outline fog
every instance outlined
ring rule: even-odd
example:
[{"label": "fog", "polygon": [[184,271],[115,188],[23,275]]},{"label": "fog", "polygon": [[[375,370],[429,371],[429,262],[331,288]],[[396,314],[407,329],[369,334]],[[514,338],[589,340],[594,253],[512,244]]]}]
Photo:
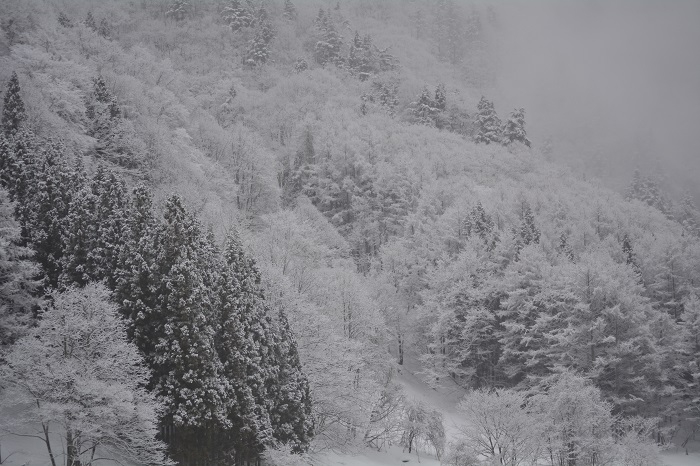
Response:
[{"label": "fog", "polygon": [[519,1],[500,5],[497,56],[497,110],[503,115],[515,106],[526,108],[530,133],[535,141],[550,137],[554,140],[555,156],[559,147],[561,153],[595,155],[603,160],[602,172],[612,183],[626,183],[634,166],[669,177],[675,186],[686,187],[700,176],[700,1],[658,1]]}]

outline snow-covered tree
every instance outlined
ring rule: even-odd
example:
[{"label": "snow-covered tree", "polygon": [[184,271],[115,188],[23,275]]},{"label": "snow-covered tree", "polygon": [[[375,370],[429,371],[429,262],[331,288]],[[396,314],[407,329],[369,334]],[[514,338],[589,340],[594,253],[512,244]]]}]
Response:
[{"label": "snow-covered tree", "polygon": [[477,143],[482,143],[489,144],[493,142],[498,143],[502,142],[501,126],[501,122],[495,111],[493,103],[482,96],[478,106],[478,110],[475,124],[476,126],[476,134],[474,140]]},{"label": "snow-covered tree", "polygon": [[296,19],[297,17],[297,11],[295,6],[292,2],[291,0],[285,0],[283,13],[283,17],[286,19],[291,21]]},{"label": "snow-covered tree", "polygon": [[231,0],[227,6],[221,11],[221,17],[233,32],[238,32],[244,28],[252,26],[255,20],[254,16],[251,13],[246,7],[242,5],[240,0]]},{"label": "snow-covered tree", "polygon": [[468,422],[459,427],[458,441],[464,445],[464,453],[472,457],[483,457],[505,466],[518,466],[531,464],[538,458],[539,424],[526,410],[526,393],[500,389],[492,390],[480,389],[468,393],[458,405],[458,409],[465,415]]},{"label": "snow-covered tree", "polygon": [[186,18],[189,13],[191,6],[186,0],[175,0],[171,5],[169,9],[166,13],[166,16],[172,18],[176,21],[182,21]]},{"label": "snow-covered tree", "polygon": [[7,135],[14,133],[20,129],[26,119],[26,113],[24,103],[20,94],[20,89],[19,80],[16,72],[13,72],[10,79],[7,84],[3,102],[3,108],[1,122],[3,131]]},{"label": "snow-covered tree", "polygon": [[85,18],[84,23],[85,26],[93,31],[97,32],[97,24],[95,19],[92,13],[92,11],[88,11]]},{"label": "snow-covered tree", "polygon": [[507,145],[517,142],[519,142],[530,148],[531,143],[527,137],[525,129],[525,118],[524,120],[525,110],[522,108],[513,110],[505,123],[502,130],[503,142]]},{"label": "snow-covered tree", "polygon": [[165,465],[172,464],[165,455],[165,447],[158,439],[158,419],[163,406],[144,388],[150,376],[135,345],[128,342],[123,321],[119,317],[115,306],[109,303],[109,292],[102,285],[90,284],[82,289],[71,288],[53,296],[53,305],[44,311],[38,325],[16,343],[2,370],[7,391],[1,399],[5,408],[21,403],[27,409],[19,416],[4,419],[5,428],[38,429],[34,437],[44,442],[52,465],[57,466],[60,453],[59,446],[53,443],[59,435],[64,449],[66,466],[91,465],[103,459],[122,460],[143,464]]},{"label": "snow-covered tree", "polygon": [[21,237],[19,224],[14,218],[14,208],[5,189],[0,188],[0,354],[5,346],[13,342],[28,330],[33,316],[33,309],[39,302],[33,295],[38,286],[36,279],[39,273],[38,267],[32,260],[33,252],[28,248],[20,246]]}]

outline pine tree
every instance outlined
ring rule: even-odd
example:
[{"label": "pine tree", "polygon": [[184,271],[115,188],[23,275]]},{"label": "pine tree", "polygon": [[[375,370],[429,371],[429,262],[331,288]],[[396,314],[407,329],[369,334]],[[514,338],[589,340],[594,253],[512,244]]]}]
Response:
[{"label": "pine tree", "polygon": [[35,279],[39,273],[39,269],[32,259],[33,251],[20,245],[21,239],[21,231],[19,223],[14,219],[14,208],[5,189],[0,188],[0,356],[4,352],[4,348],[26,332],[30,326],[33,316],[34,309],[38,304],[38,300],[33,296],[39,286]]},{"label": "pine tree", "polygon": [[174,19],[174,20],[179,22],[185,19],[189,13],[191,6],[186,0],[175,0],[175,2],[171,5],[170,9],[166,12],[166,16]]},{"label": "pine tree", "polygon": [[110,24],[109,23],[106,18],[102,18],[100,22],[99,26],[97,30],[98,35],[107,39],[109,39],[111,36],[112,29]]},{"label": "pine tree", "polygon": [[697,236],[700,236],[700,214],[690,193],[685,193],[680,204],[680,211],[678,216],[678,220],[688,232]]},{"label": "pine tree", "polygon": [[437,111],[435,107],[435,103],[432,99],[427,87],[425,85],[417,101],[413,103],[413,115],[420,124],[428,125],[432,125],[436,122],[434,118]]},{"label": "pine tree", "polygon": [[212,447],[207,440],[212,438],[210,434],[228,426],[226,409],[227,383],[221,376],[221,364],[216,354],[212,305],[203,272],[213,265],[202,263],[201,230],[193,216],[186,211],[179,197],[173,196],[166,201],[163,225],[158,229],[159,247],[156,257],[158,283],[156,305],[154,310],[155,334],[152,353],[144,355],[154,374],[150,386],[164,403],[166,410],[163,421],[166,426],[171,425],[178,430],[178,441],[171,444],[171,450],[176,459],[189,462],[209,454]]},{"label": "pine tree", "polygon": [[58,22],[60,26],[67,28],[72,28],[73,24],[69,17],[67,16],[65,12],[61,11],[58,16]]},{"label": "pine tree", "polygon": [[88,11],[88,12],[84,21],[85,26],[87,27],[95,32],[97,32],[97,24],[91,11]]},{"label": "pine tree", "polygon": [[568,234],[565,232],[561,232],[560,239],[558,248],[560,253],[564,255],[569,261],[574,262],[575,257],[574,252],[568,241]]},{"label": "pine tree", "polygon": [[273,401],[270,414],[273,430],[273,435],[276,441],[288,447],[294,453],[302,453],[307,451],[313,436],[312,408],[309,384],[308,380],[302,369],[295,339],[286,316],[281,308],[277,320],[278,331],[276,333],[275,357],[278,368],[276,376],[269,391]]},{"label": "pine tree", "polygon": [[22,129],[8,137],[0,136],[0,182],[8,191],[11,201],[16,202],[16,210],[19,216],[20,210],[26,208],[29,187],[34,177],[37,167],[36,163],[39,156],[40,149],[33,133]]},{"label": "pine tree", "polygon": [[495,111],[493,103],[482,97],[478,105],[478,111],[476,119],[476,127],[477,133],[474,139],[476,143],[482,143],[489,144],[493,142],[499,143],[502,139],[501,130],[501,122]]},{"label": "pine tree", "polygon": [[7,85],[4,100],[1,124],[4,132],[8,136],[18,131],[25,122],[27,118],[23,101],[20,94],[20,87],[17,73],[13,72]]},{"label": "pine tree", "polygon": [[286,19],[291,21],[296,20],[297,16],[297,12],[296,8],[292,2],[291,0],[285,0],[283,13],[283,17]]},{"label": "pine tree", "polygon": [[221,15],[224,21],[233,32],[237,32],[243,29],[243,28],[252,26],[254,22],[254,18],[246,8],[241,4],[240,0],[231,0],[228,6],[223,9]]},{"label": "pine tree", "polygon": [[45,286],[57,289],[62,271],[62,261],[64,253],[64,231],[71,201],[76,190],[82,187],[76,181],[76,174],[69,166],[66,159],[65,148],[60,142],[49,141],[42,149],[34,176],[29,186],[25,204],[20,207],[19,217],[28,239],[36,253],[35,258],[42,268]]},{"label": "pine tree", "polygon": [[158,294],[158,283],[159,277],[157,271],[156,252],[158,241],[156,233],[157,223],[154,215],[150,192],[142,185],[133,190],[128,207],[122,243],[118,256],[115,289],[113,297],[121,312],[127,319],[127,329],[130,338],[145,355],[154,354],[155,332],[158,325],[156,309]]},{"label": "pine tree", "polygon": [[521,228],[520,229],[520,236],[524,245],[539,243],[540,237],[540,230],[536,227],[532,210],[528,202],[524,202],[523,208]]},{"label": "pine tree", "polygon": [[342,65],[341,53],[342,45],[342,39],[336,29],[332,19],[321,10],[319,12],[319,16],[316,21],[316,26],[318,33],[318,40],[315,45],[315,59],[320,65],[331,64]]},{"label": "pine tree", "polygon": [[250,42],[250,44],[243,61],[246,65],[250,66],[263,65],[270,59],[270,50],[269,45],[274,35],[271,23],[264,21],[257,30],[254,37]]},{"label": "pine tree", "polygon": [[268,403],[269,396],[267,382],[277,376],[272,359],[273,342],[259,281],[260,277],[252,261],[245,256],[235,233],[228,237],[225,246],[222,266],[216,286],[216,303],[218,307],[216,344],[217,352],[222,364],[222,375],[226,378],[230,391],[229,395],[228,416],[235,441],[234,447],[237,463],[256,458],[273,442]]},{"label": "pine tree", "polygon": [[61,274],[58,281],[63,289],[72,286],[84,286],[89,282],[97,280],[94,265],[89,256],[92,251],[98,235],[97,231],[98,227],[95,213],[97,200],[89,185],[85,184],[71,199],[65,221],[66,226],[63,234],[64,254],[61,260]]},{"label": "pine tree", "polygon": [[506,122],[502,130],[503,138],[503,142],[507,145],[511,144],[514,142],[519,142],[529,147],[531,144],[526,135],[524,124],[525,126],[524,117],[524,108],[516,109],[511,113],[510,117]]},{"label": "pine tree", "polygon": [[446,111],[446,92],[444,84],[440,83],[437,87],[435,91],[435,108],[441,111]]},{"label": "pine tree", "polygon": [[114,289],[116,285],[116,272],[118,268],[120,250],[122,249],[127,213],[127,198],[125,184],[114,172],[99,168],[92,181],[92,191],[96,199],[95,209],[96,229],[97,236],[89,255],[94,268],[95,280],[105,282],[109,289]]}]

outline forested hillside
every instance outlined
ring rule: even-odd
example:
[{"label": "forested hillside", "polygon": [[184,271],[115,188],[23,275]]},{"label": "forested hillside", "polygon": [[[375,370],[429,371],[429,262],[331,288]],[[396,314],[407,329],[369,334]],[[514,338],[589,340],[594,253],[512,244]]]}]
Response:
[{"label": "forested hillside", "polygon": [[[0,427],[6,432],[36,436],[52,466],[87,466],[109,457],[141,464],[220,465],[313,463],[322,451],[351,452],[394,445],[431,454],[448,465],[659,465],[658,450],[670,445],[690,446],[700,425],[700,216],[692,190],[681,196],[653,174],[628,169],[629,189],[618,193],[590,173],[600,169],[593,161],[567,166],[568,141],[528,136],[528,112],[521,101],[495,107],[499,65],[495,50],[504,32],[497,4],[454,1],[166,0],[131,2],[116,0],[4,0],[0,5],[0,80],[3,98],[0,143]],[[459,407],[468,425],[446,431],[443,414],[408,397],[396,377],[410,366],[432,387],[451,382],[467,393]]]}]

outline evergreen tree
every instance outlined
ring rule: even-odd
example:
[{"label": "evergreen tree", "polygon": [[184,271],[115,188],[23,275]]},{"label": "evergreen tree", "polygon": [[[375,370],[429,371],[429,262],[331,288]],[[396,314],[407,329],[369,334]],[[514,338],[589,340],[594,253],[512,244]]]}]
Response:
[{"label": "evergreen tree", "polygon": [[38,300],[33,296],[39,286],[35,279],[39,273],[39,269],[32,259],[33,251],[20,245],[21,239],[21,229],[14,217],[14,208],[5,189],[0,188],[0,356],[6,346],[12,343],[29,328],[32,320],[34,308],[38,305]]},{"label": "evergreen tree", "polygon": [[223,9],[221,15],[224,21],[233,32],[237,32],[243,29],[243,28],[252,26],[254,22],[254,18],[247,9],[241,4],[240,0],[231,0],[228,6]]},{"label": "evergreen tree", "polygon": [[195,218],[186,211],[179,197],[173,195],[165,204],[164,222],[158,230],[156,304],[152,314],[153,329],[149,329],[154,335],[151,353],[143,352],[152,372],[150,387],[165,404],[164,427],[177,430],[177,440],[170,442],[171,452],[176,459],[188,463],[217,453],[212,443],[216,438],[216,433],[229,426],[227,415],[227,382],[221,376],[222,367],[216,353],[212,303],[206,285],[206,271],[212,268],[213,264],[203,262],[207,255],[202,249],[201,230]]},{"label": "evergreen tree", "polygon": [[280,309],[277,321],[276,341],[274,354],[277,365],[277,373],[275,378],[271,380],[271,397],[273,401],[270,415],[273,428],[273,435],[276,441],[290,448],[293,453],[302,453],[307,451],[313,435],[312,410],[310,391],[308,380],[302,369],[295,339],[283,310]]},{"label": "evergreen tree", "polygon": [[482,97],[478,105],[478,111],[475,124],[477,133],[474,139],[476,143],[482,143],[489,144],[493,142],[501,142],[502,138],[501,131],[501,122],[495,111],[493,103]]},{"label": "evergreen tree", "polygon": [[342,65],[341,53],[342,45],[342,39],[335,27],[332,18],[324,13],[322,9],[319,12],[319,16],[316,21],[316,25],[318,38],[314,48],[316,61],[321,65],[331,64]]},{"label": "evergreen tree", "polygon": [[216,344],[217,352],[222,364],[222,374],[228,382],[229,392],[228,416],[233,434],[236,463],[257,458],[267,446],[273,444],[272,428],[268,404],[268,381],[278,376],[272,361],[273,341],[259,283],[260,277],[252,261],[245,256],[237,238],[234,233],[227,238],[222,266],[216,286],[216,303],[218,307]]},{"label": "evergreen tree", "polygon": [[623,238],[622,245],[622,250],[625,257],[625,260],[628,265],[636,266],[637,264],[635,255],[632,246],[629,236],[626,233]]},{"label": "evergreen tree", "polygon": [[8,136],[19,130],[26,120],[26,114],[24,104],[20,94],[20,87],[17,73],[13,72],[7,85],[4,100],[1,124],[4,132]]},{"label": "evergreen tree", "polygon": [[574,262],[575,257],[574,252],[568,240],[568,234],[564,232],[560,236],[559,247],[558,245],[559,252],[565,256],[569,261]]},{"label": "evergreen tree", "polygon": [[112,29],[110,24],[109,23],[106,18],[102,18],[100,22],[99,26],[97,30],[98,35],[99,35],[104,38],[109,39],[111,36]]},{"label": "evergreen tree", "polygon": [[445,85],[441,83],[437,87],[435,91],[435,108],[440,111],[446,111],[446,94]]},{"label": "evergreen tree", "polygon": [[700,236],[700,214],[690,193],[685,193],[680,204],[680,210],[678,216],[678,220],[688,232],[697,236]]},{"label": "evergreen tree", "polygon": [[110,289],[114,289],[116,285],[116,273],[119,261],[119,254],[122,247],[127,214],[127,196],[124,182],[113,172],[99,168],[92,181],[92,191],[96,199],[95,209],[96,229],[97,235],[90,253],[90,258],[94,266],[95,280],[104,281]]},{"label": "evergreen tree", "polygon": [[189,3],[185,0],[175,0],[175,2],[171,5],[169,10],[166,12],[166,16],[174,19],[174,20],[179,22],[185,19],[189,13],[191,7]]},{"label": "evergreen tree", "polygon": [[63,145],[55,141],[49,141],[42,149],[34,176],[29,187],[25,204],[19,208],[19,217],[29,242],[36,252],[36,259],[43,269],[45,286],[57,289],[62,271],[62,263],[64,252],[64,231],[71,201],[76,190],[82,186],[76,181],[76,173],[68,166]]},{"label": "evergreen tree", "polygon": [[25,208],[27,204],[27,198],[30,185],[35,175],[36,165],[40,149],[33,133],[25,130],[21,130],[7,137],[0,136],[0,182],[8,191],[11,201],[16,202],[16,209],[18,216],[21,209]]},{"label": "evergreen tree", "polygon": [[254,37],[250,42],[249,47],[244,58],[244,63],[249,66],[253,67],[253,66],[265,64],[269,58],[269,53],[268,40],[266,40],[271,34],[271,28],[269,23],[263,23],[260,28],[258,28]]},{"label": "evergreen tree", "polygon": [[413,114],[419,124],[430,125],[434,125],[434,117],[437,111],[435,107],[435,103],[432,99],[427,87],[425,85],[417,101],[413,103]]},{"label": "evergreen tree", "polygon": [[72,28],[73,24],[69,17],[67,16],[65,12],[61,11],[58,16],[58,22],[60,26],[67,28]]},{"label": "evergreen tree", "polygon": [[158,280],[156,254],[158,241],[156,233],[157,223],[154,215],[150,192],[142,185],[133,190],[128,207],[122,243],[118,256],[115,289],[113,297],[121,312],[127,319],[127,329],[130,338],[145,355],[154,354],[155,332],[158,325],[156,308],[158,295]]},{"label": "evergreen tree", "polygon": [[283,13],[283,17],[286,19],[291,21],[296,20],[297,16],[297,12],[296,8],[292,2],[291,0],[285,0]]},{"label": "evergreen tree", "polygon": [[97,32],[97,24],[91,11],[88,11],[88,12],[84,21],[85,26],[94,31]]},{"label": "evergreen tree", "polygon": [[520,231],[520,237],[524,245],[539,243],[540,237],[540,230],[536,227],[532,210],[528,202],[523,203],[522,221]]},{"label": "evergreen tree", "polygon": [[65,221],[66,225],[63,238],[63,242],[65,246],[64,253],[61,262],[62,270],[58,281],[64,289],[74,285],[82,287],[88,283],[96,280],[96,274],[94,268],[94,263],[90,260],[89,256],[97,239],[97,232],[98,226],[95,214],[97,200],[89,185],[85,184],[71,199]]},{"label": "evergreen tree", "polygon": [[525,126],[524,117],[524,108],[516,109],[511,113],[510,117],[506,122],[502,130],[503,138],[503,142],[507,145],[517,141],[529,147],[531,144],[526,135],[524,124]]}]

